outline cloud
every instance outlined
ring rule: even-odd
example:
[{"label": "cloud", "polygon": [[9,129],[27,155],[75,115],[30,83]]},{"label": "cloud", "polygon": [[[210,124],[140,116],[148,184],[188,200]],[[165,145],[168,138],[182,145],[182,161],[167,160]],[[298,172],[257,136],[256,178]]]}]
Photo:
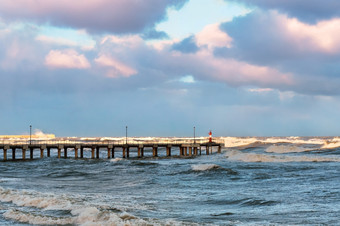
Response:
[{"label": "cloud", "polygon": [[122,75],[126,77],[130,77],[132,75],[137,74],[137,71],[131,67],[127,66],[127,65],[119,61],[118,60],[106,55],[102,55],[95,59],[95,62],[100,66],[109,68],[108,74],[107,72],[108,77],[116,77],[120,75]]},{"label": "cloud", "polygon": [[203,30],[195,35],[198,46],[206,46],[211,49],[217,47],[226,47],[230,48],[231,46],[232,38],[226,33],[220,30],[220,24],[211,24],[206,26]]},{"label": "cloud", "polygon": [[275,89],[269,88],[255,88],[251,89],[248,89],[249,92],[260,93],[266,93],[271,92]]},{"label": "cloud", "polygon": [[143,32],[142,37],[144,39],[148,40],[159,39],[157,40],[162,39],[168,39],[169,37],[167,33],[163,31],[158,31],[153,28],[151,29],[147,29],[147,30]]},{"label": "cloud", "polygon": [[197,45],[196,46],[195,37],[193,36],[189,36],[191,37],[186,38],[181,41],[177,43],[173,44],[172,49],[175,50],[179,51],[183,53],[196,53],[199,49]]},{"label": "cloud", "polygon": [[329,55],[340,54],[340,41],[337,36],[338,29],[340,25],[340,19],[336,19],[321,21],[314,25],[306,24],[294,18],[289,18],[285,15],[279,13],[275,11],[265,11],[257,10],[252,13],[244,17],[237,18],[232,22],[224,23],[221,27],[227,34],[233,38],[233,49],[225,51],[234,55],[232,56],[246,56],[258,62],[265,61],[280,61],[284,59],[297,58],[305,57],[314,54],[322,56]]},{"label": "cloud", "polygon": [[58,1],[50,0],[19,0],[14,2],[10,0],[2,0],[0,3],[0,15],[6,20],[10,20],[31,21],[43,24],[49,23],[55,26],[70,27],[84,29],[93,32],[98,32],[103,33],[107,32],[118,33],[137,33],[141,32],[146,28],[152,27],[158,22],[164,19],[166,15],[166,8],[171,7],[180,8],[188,0],[178,0],[174,1],[160,0],[137,1],[135,0],[100,0],[74,1],[62,0]]},{"label": "cloud", "polygon": [[64,50],[51,50],[48,54],[45,59],[45,65],[51,68],[62,68],[73,69],[71,68],[78,69],[87,69],[91,67],[91,66],[89,62],[83,54],[80,54],[76,51],[72,49],[68,49]]},{"label": "cloud", "polygon": [[291,18],[284,14],[272,10],[266,11],[258,9],[243,17],[236,18],[231,22],[221,24],[221,29],[229,35],[233,39],[231,48],[226,47],[218,48],[214,52],[216,56],[246,62],[255,65],[275,68],[281,72],[291,74],[295,77],[295,83],[288,89],[301,93],[306,93],[316,95],[333,95],[338,92],[335,87],[339,82],[337,78],[340,67],[338,63],[340,59],[340,42],[337,36],[338,27],[340,26],[340,19],[335,18],[333,19],[320,21],[313,25],[302,22],[295,18]]},{"label": "cloud", "polygon": [[276,1],[270,0],[237,0],[237,2],[243,2],[249,5],[257,6],[263,9],[275,9],[285,14],[287,14],[291,17],[295,17],[305,22],[310,23],[315,23],[321,20],[326,20],[338,17],[340,17],[340,2],[337,0],[329,0],[325,1],[315,0],[274,0]]}]

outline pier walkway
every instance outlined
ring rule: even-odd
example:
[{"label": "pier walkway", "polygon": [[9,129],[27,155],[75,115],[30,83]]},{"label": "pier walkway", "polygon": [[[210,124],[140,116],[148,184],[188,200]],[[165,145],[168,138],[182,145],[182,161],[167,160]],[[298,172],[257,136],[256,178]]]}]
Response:
[{"label": "pier walkway", "polygon": [[[150,141],[146,140],[136,141],[125,140],[113,141],[83,140],[33,140],[18,141],[4,140],[0,141],[0,149],[3,153],[3,161],[14,160],[23,160],[34,159],[34,152],[36,151],[40,152],[40,158],[51,157],[51,151],[53,150],[57,152],[57,158],[68,158],[71,151],[75,159],[80,158],[84,158],[84,152],[90,152],[90,159],[100,159],[100,152],[104,152],[108,159],[115,158],[115,152],[121,152],[121,158],[130,158],[130,151],[137,152],[137,157],[140,158],[145,157],[144,152],[146,149],[152,151],[152,157],[158,157],[160,153],[168,157],[172,156],[174,149],[176,149],[179,157],[190,157],[200,155],[204,152],[207,156],[212,153],[214,148],[220,154],[223,143],[218,140],[214,140],[210,143],[208,139],[192,140],[194,139],[185,139],[181,140],[170,140]],[[11,151],[11,156],[7,156],[10,149]],[[18,151],[20,155],[16,155]]]}]

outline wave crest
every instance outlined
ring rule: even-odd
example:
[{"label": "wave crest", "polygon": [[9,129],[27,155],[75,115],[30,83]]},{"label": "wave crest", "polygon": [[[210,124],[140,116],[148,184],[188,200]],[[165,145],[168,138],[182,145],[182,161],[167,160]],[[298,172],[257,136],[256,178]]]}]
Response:
[{"label": "wave crest", "polygon": [[198,165],[193,165],[191,166],[192,170],[197,171],[206,171],[214,169],[218,169],[223,168],[215,164],[196,164]]},{"label": "wave crest", "polygon": [[253,162],[340,162],[340,158],[338,156],[330,157],[309,156],[305,155],[301,156],[296,156],[274,155],[265,154],[251,153],[247,153],[239,151],[233,150],[232,151],[228,151],[226,154],[226,158],[227,158],[232,161]]}]

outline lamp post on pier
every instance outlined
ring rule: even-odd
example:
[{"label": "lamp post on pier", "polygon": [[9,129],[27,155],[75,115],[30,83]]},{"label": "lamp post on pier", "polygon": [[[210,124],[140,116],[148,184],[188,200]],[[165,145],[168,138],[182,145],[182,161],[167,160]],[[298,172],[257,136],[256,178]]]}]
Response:
[{"label": "lamp post on pier", "polygon": [[195,135],[195,126],[193,127],[194,129],[194,144],[196,144]]},{"label": "lamp post on pier", "polygon": [[30,125],[30,142],[29,142],[31,146],[31,141],[32,129],[32,125]]},{"label": "lamp post on pier", "polygon": [[127,136],[128,130],[128,126],[126,126],[126,145],[127,143]]}]

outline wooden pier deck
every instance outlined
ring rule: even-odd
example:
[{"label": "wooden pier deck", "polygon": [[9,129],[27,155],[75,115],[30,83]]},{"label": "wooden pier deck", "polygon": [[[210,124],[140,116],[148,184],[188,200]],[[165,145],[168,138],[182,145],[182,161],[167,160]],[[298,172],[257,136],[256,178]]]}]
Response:
[{"label": "wooden pier deck", "polygon": [[[70,141],[47,140],[43,141],[18,141],[14,142],[4,141],[0,144],[0,149],[3,153],[3,161],[16,160],[33,160],[35,155],[33,153],[38,151],[40,158],[51,157],[51,151],[55,151],[57,154],[57,158],[63,158],[74,157],[75,159],[80,158],[84,158],[84,152],[90,152],[90,159],[100,159],[100,152],[105,152],[106,159],[115,158],[116,152],[121,152],[121,158],[130,158],[130,152],[137,152],[137,158],[143,158],[144,156],[145,149],[152,151],[152,157],[158,157],[161,151],[164,156],[171,157],[175,148],[177,149],[178,155],[180,157],[191,157],[203,154],[209,155],[213,152],[213,148],[218,150],[216,152],[220,153],[223,143],[217,141],[208,142],[208,140],[194,140],[158,142],[154,141],[135,141],[131,142],[115,141]],[[11,149],[11,156],[8,155]],[[16,155],[18,151],[21,155]]]}]

